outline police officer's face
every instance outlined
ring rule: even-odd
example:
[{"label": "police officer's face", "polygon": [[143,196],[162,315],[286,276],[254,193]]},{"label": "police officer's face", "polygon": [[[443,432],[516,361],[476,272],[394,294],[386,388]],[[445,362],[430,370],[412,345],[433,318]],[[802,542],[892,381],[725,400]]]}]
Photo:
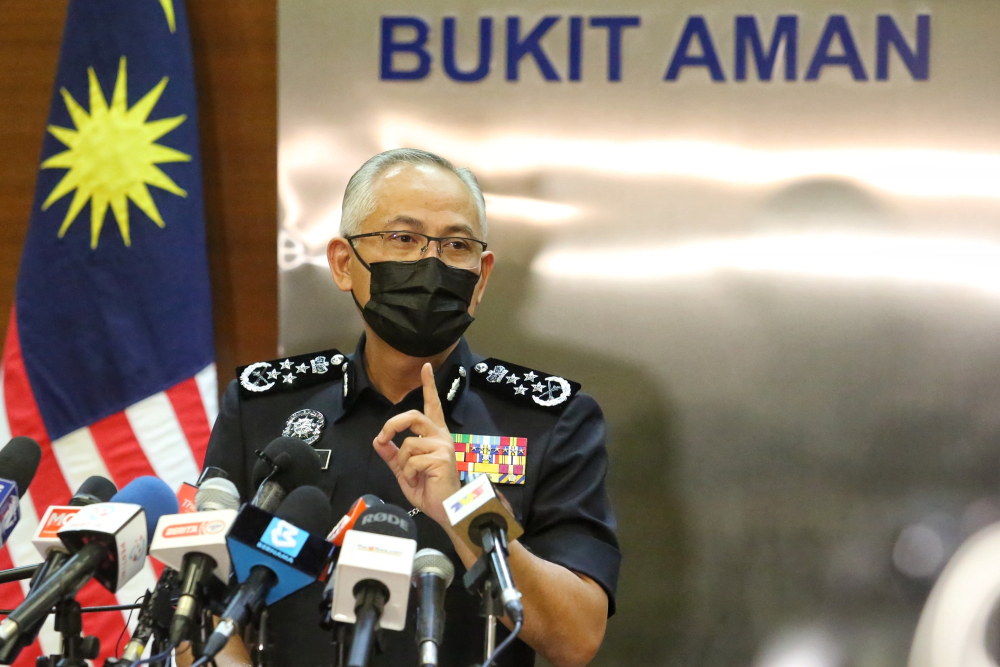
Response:
[{"label": "police officer's face", "polygon": [[[453,174],[436,166],[400,164],[390,168],[373,183],[378,203],[373,213],[366,218],[359,233],[395,230],[407,230],[436,237],[461,236],[482,239],[475,199],[466,186]],[[370,274],[354,254],[346,240],[335,237],[328,246],[328,256],[334,280],[342,291],[353,291],[362,308],[370,298]],[[481,276],[468,311],[472,314],[481,299],[494,262],[494,255],[487,250],[482,257],[481,266],[473,271]],[[370,239],[362,239],[357,248],[368,263],[390,258],[378,256],[380,243],[361,244]],[[424,256],[438,256],[439,249],[436,243],[431,243]]]}]

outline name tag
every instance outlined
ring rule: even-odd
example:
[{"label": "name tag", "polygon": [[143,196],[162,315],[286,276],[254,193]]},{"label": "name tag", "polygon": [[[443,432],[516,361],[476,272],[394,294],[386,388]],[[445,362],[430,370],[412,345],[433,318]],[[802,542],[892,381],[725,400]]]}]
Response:
[{"label": "name tag", "polygon": [[332,450],[322,449],[314,449],[320,459],[321,463],[321,470],[327,470],[329,465],[332,452]]},{"label": "name tag", "polygon": [[525,474],[527,439],[522,437],[493,436],[468,434],[452,434],[455,443],[456,461],[461,481],[466,482],[471,473],[486,473],[494,484],[524,485]]}]

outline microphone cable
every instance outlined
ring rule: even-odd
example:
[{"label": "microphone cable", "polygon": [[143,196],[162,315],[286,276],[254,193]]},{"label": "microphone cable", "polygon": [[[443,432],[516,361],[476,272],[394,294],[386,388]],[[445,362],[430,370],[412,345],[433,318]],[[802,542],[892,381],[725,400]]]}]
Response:
[{"label": "microphone cable", "polygon": [[508,647],[518,635],[522,628],[523,620],[519,619],[516,623],[510,635],[500,643],[489,657],[483,664],[482,667],[490,667],[504,649]]},{"label": "microphone cable", "polygon": [[[116,642],[114,657],[121,658],[121,642],[127,632],[133,613],[135,609],[130,609],[124,626]],[[141,607],[141,602],[145,597],[145,593],[138,598],[132,603]]]}]

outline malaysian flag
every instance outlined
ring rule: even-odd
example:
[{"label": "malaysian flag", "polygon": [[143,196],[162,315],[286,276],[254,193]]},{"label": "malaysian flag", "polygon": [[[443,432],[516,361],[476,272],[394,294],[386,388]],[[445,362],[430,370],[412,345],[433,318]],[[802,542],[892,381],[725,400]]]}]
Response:
[{"label": "malaysian flag", "polygon": [[[0,569],[40,561],[30,541],[39,517],[50,504],[65,504],[88,475],[103,475],[120,488],[139,475],[157,475],[174,488],[196,481],[218,407],[193,71],[184,0],[70,0],[34,200],[0,372],[0,442],[18,435],[30,436],[42,445],[42,463],[22,503],[22,517],[8,548],[0,552]],[[115,596],[91,582],[78,597],[82,605],[132,603],[155,583],[156,574],[150,564]],[[113,653],[126,621],[122,612],[84,614],[84,633],[101,638],[100,664]],[[38,643],[22,652],[16,665],[32,665],[37,655],[59,653],[60,643],[49,622]],[[13,607],[23,600],[26,585],[0,587],[0,607]]]}]

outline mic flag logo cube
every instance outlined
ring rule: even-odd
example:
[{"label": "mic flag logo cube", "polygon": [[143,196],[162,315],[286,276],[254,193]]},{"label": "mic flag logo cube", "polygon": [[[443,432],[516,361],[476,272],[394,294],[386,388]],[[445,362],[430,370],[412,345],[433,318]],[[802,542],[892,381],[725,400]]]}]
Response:
[{"label": "mic flag logo cube", "polygon": [[81,508],[58,532],[58,536],[70,553],[75,553],[90,541],[98,541],[107,545],[107,551],[118,555],[117,559],[109,559],[102,563],[93,577],[111,592],[116,592],[144,567],[148,543],[145,514],[141,506],[129,503],[110,502],[96,504]]},{"label": "mic flag logo cube", "polygon": [[494,488],[488,475],[482,475],[461,488],[443,502],[444,507],[449,521],[462,541],[477,555],[482,552],[482,546],[474,542],[469,536],[470,525],[478,517],[489,514],[494,514],[502,518],[507,527],[507,539],[514,540],[521,536],[524,532],[507,500]]},{"label": "mic flag logo cube", "polygon": [[222,581],[228,581],[230,570],[230,559],[227,547],[226,533],[234,522],[237,515],[237,510],[215,510],[195,513],[185,513],[161,516],[150,545],[149,554],[175,570],[183,570],[183,558],[188,553],[194,551],[206,554],[216,562],[215,576]]},{"label": "mic flag logo cube", "polygon": [[0,479],[0,546],[6,543],[8,539],[19,519],[19,501],[17,485],[12,481]]},{"label": "mic flag logo cube", "polygon": [[332,546],[320,537],[311,535],[306,531],[263,510],[247,504],[239,511],[226,536],[226,540],[237,579],[241,583],[245,581],[254,565],[264,565],[278,575],[278,581],[268,594],[265,603],[269,605],[315,581],[321,574]]}]

